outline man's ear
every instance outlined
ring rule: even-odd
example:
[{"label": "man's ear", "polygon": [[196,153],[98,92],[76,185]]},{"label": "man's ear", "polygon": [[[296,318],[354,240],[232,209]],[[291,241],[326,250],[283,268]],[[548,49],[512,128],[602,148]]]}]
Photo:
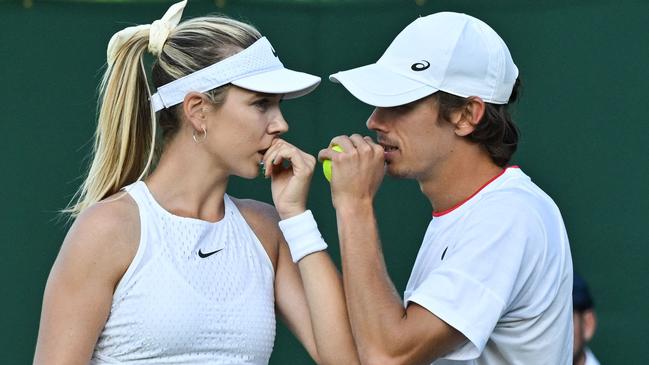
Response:
[{"label": "man's ear", "polygon": [[208,106],[208,102],[204,94],[196,92],[190,92],[185,97],[182,105],[183,115],[185,119],[189,122],[196,131],[201,131],[206,128],[206,111]]},{"label": "man's ear", "polygon": [[597,325],[597,320],[595,312],[591,309],[584,311],[582,315],[583,327],[583,336],[586,342],[590,341],[594,335]]},{"label": "man's ear", "polygon": [[481,98],[474,96],[468,98],[468,102],[463,109],[455,113],[453,125],[455,125],[455,131],[456,135],[463,137],[472,133],[475,129],[484,115],[485,109],[485,103]]}]

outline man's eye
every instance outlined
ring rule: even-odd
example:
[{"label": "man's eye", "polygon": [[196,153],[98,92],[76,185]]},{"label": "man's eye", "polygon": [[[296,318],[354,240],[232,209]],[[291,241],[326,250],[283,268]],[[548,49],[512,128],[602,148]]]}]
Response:
[{"label": "man's eye", "polygon": [[268,99],[259,99],[253,103],[256,107],[263,110],[267,109],[270,103]]},{"label": "man's eye", "polygon": [[409,112],[412,108],[412,103],[408,103],[410,104],[406,104],[390,108],[393,112],[397,113],[401,113],[401,114]]}]

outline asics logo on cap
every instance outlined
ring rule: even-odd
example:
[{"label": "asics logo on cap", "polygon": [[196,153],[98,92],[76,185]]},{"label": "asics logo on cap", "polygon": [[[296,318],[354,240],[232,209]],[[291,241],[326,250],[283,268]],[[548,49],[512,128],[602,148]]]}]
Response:
[{"label": "asics logo on cap", "polygon": [[278,57],[276,52],[272,46],[271,47],[272,53],[274,57]]},{"label": "asics logo on cap", "polygon": [[411,67],[411,69],[414,71],[423,71],[429,68],[430,67],[430,63],[428,61],[424,60],[420,61],[422,62],[414,63]]}]

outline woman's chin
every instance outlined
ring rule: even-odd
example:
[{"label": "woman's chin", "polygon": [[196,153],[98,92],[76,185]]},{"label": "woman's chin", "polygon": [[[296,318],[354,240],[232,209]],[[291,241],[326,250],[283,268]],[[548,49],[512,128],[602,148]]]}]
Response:
[{"label": "woman's chin", "polygon": [[261,167],[260,167],[256,169],[249,168],[251,169],[247,169],[244,171],[239,171],[235,172],[235,175],[242,178],[250,180],[260,177],[263,177],[263,171]]}]

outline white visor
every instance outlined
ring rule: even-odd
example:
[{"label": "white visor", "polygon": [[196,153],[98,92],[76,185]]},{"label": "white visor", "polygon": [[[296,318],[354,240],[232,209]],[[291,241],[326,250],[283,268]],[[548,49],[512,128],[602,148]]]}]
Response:
[{"label": "white visor", "polygon": [[253,91],[272,94],[283,94],[284,99],[296,98],[307,94],[314,90],[320,82],[320,77],[304,73],[286,69],[279,59],[270,43],[266,38],[262,37],[250,46],[238,53],[216,63],[162,86],[157,89],[157,93],[151,96],[151,104],[154,112],[182,103],[186,95],[190,92],[197,92],[202,93],[230,83],[239,87]]}]

